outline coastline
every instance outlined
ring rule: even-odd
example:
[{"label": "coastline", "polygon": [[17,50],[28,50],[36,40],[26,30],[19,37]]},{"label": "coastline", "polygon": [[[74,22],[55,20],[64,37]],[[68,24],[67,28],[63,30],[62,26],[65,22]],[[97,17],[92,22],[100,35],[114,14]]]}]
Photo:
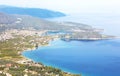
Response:
[{"label": "coastline", "polygon": [[[36,49],[35,48],[32,50],[28,49],[30,50],[25,50],[21,52],[21,56],[27,61],[25,62],[29,61],[33,61],[33,63],[38,63],[43,66],[49,66],[55,68],[61,69],[64,73],[69,74],[76,74],[80,76],[82,76],[80,75],[84,76],[84,74],[74,72],[67,69],[56,66],[52,66],[48,63],[43,63],[39,61],[35,61],[34,59],[29,58],[26,56],[24,55],[26,54],[23,55],[24,52],[31,51],[35,51]],[[45,47],[43,46],[38,46],[41,47]],[[46,46],[50,46],[48,45],[50,44],[46,45]]]},{"label": "coastline", "polygon": [[[58,66],[52,65],[48,63],[43,62],[43,65],[48,66],[49,66],[61,69],[63,71],[70,74],[78,74],[78,73],[68,70]],[[87,75],[80,73],[82,76],[90,76],[88,75]],[[35,61],[33,58],[33,61],[37,62],[39,61]],[[46,46],[50,46],[48,45],[50,44],[46,45]],[[43,47],[45,46],[41,46],[39,47]],[[28,58],[29,57],[25,56],[26,57]],[[41,63],[40,60],[39,62]],[[24,52],[26,52],[25,50]],[[34,51],[34,50],[33,49],[33,51]]]},{"label": "coastline", "polygon": [[[28,56],[23,55],[23,53],[29,51],[33,51],[37,50],[37,49],[33,47],[32,49],[28,48],[25,48],[28,50],[25,50],[21,51],[21,55],[26,63],[27,62],[29,61],[33,63],[34,64],[38,63],[40,66],[46,66],[56,68],[61,70],[66,74],[71,75],[71,74],[79,76],[82,76],[80,75],[85,76],[83,74],[79,73],[79,74],[75,72],[70,71],[66,69],[55,66],[50,66],[50,65],[46,63],[47,64],[44,64],[41,62],[36,61],[33,59],[26,57]],[[46,46],[50,46],[50,44],[46,44],[48,45],[44,45],[38,46],[38,48]],[[59,39],[60,38],[55,38],[55,40]],[[50,41],[49,40],[49,42],[50,42]]]},{"label": "coastline", "polygon": [[[77,74],[78,76],[82,76],[80,75],[84,76],[84,74],[79,73],[79,74],[75,72],[70,71],[66,69],[55,66],[52,66],[46,63],[46,64],[41,63],[43,62],[37,62],[34,60],[27,57],[23,55],[21,56],[27,61],[25,62],[30,61],[32,61],[35,65],[37,63],[42,66],[47,66],[59,69],[61,69],[64,73],[69,74]],[[27,51],[24,51],[21,53],[25,52]],[[33,49],[33,51],[34,51],[34,50]]]},{"label": "coastline", "polygon": [[[26,54],[23,55],[24,52],[35,51],[36,49],[35,48],[32,50],[25,50],[22,52],[22,56],[26,58],[31,60],[36,63],[40,63],[44,65],[42,66],[50,66],[51,67],[60,69],[66,73],[71,74],[77,74],[81,76],[89,76],[89,75],[85,75],[87,74],[80,72],[82,73],[73,72],[75,71],[70,70],[57,66],[44,62],[41,61],[41,62],[30,58],[26,56],[24,55]],[[40,48],[45,47],[43,46],[39,46]],[[46,45],[45,46],[50,46],[50,44]],[[57,37],[56,41],[58,39]],[[91,76],[92,75],[90,75],[90,76]]]}]

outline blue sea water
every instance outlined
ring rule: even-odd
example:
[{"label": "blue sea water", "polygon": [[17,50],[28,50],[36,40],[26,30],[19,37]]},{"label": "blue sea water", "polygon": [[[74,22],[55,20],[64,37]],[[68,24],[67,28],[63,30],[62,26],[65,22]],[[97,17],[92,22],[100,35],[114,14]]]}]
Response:
[{"label": "blue sea water", "polygon": [[117,40],[111,40],[93,41],[72,41],[68,42],[60,40],[57,40],[51,41],[49,45],[48,46],[40,47],[38,49],[31,51],[27,51],[23,52],[23,54],[24,56],[34,60],[34,61],[43,63],[44,64],[50,66],[56,67],[68,72],[82,74],[84,74],[84,76],[120,76],[120,40],[116,39]]}]

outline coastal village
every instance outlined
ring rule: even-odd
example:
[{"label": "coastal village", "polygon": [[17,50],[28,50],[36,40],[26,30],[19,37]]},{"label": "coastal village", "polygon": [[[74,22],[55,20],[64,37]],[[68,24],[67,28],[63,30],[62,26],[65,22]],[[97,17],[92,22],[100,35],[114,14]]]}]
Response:
[{"label": "coastal village", "polygon": [[58,36],[43,36],[43,34],[47,31],[37,31],[31,30],[33,31],[27,30],[21,30],[11,29],[13,30],[8,30],[4,32],[3,31],[0,35],[0,48],[1,46],[0,51],[0,76],[79,76],[81,75],[76,75],[64,72],[61,71],[61,70],[47,66],[42,65],[44,64],[34,62],[32,61],[33,60],[27,59],[21,55],[22,51],[29,50],[34,50],[36,47],[36,43],[40,43],[37,45],[40,46],[48,45],[49,41],[52,40]]}]

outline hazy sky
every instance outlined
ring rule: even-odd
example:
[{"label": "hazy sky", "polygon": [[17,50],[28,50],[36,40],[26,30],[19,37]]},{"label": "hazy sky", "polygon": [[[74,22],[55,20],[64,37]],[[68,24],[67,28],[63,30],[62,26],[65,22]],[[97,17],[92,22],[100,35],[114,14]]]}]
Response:
[{"label": "hazy sky", "polygon": [[68,13],[79,12],[84,12],[82,13],[87,12],[107,12],[111,13],[113,12],[120,13],[120,0],[0,0],[0,5],[9,5],[23,7],[32,7],[45,8],[49,9],[56,10]]}]

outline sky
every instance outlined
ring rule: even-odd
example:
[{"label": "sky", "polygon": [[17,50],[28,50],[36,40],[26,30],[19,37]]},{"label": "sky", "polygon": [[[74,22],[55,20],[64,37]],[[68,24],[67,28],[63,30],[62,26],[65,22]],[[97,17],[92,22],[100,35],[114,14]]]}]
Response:
[{"label": "sky", "polygon": [[21,7],[31,7],[44,8],[54,10],[61,11],[67,13],[75,13],[79,12],[83,13],[90,12],[105,12],[103,13],[107,12],[111,13],[113,12],[120,13],[119,8],[120,10],[120,0],[0,0],[0,5],[9,5]]}]

